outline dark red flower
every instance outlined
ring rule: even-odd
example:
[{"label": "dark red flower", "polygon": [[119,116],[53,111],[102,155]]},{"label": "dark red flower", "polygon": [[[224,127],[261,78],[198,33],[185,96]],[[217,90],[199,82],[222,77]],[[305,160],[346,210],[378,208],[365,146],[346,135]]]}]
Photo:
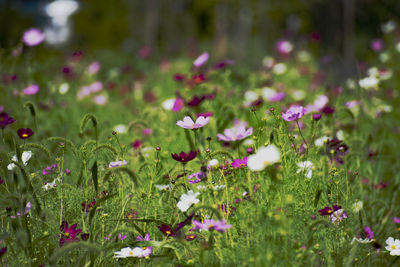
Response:
[{"label": "dark red flower", "polygon": [[29,128],[21,128],[19,129],[18,129],[17,133],[21,140],[22,139],[26,139],[32,136],[35,133]]},{"label": "dark red flower", "polygon": [[187,77],[183,74],[178,73],[173,76],[173,77],[176,82],[181,82],[185,80],[186,78]]},{"label": "dark red flower", "polygon": [[7,249],[7,247],[4,247],[0,249],[0,258],[6,253]]},{"label": "dark red flower", "polygon": [[174,231],[170,226],[165,224],[160,224],[162,225],[157,226],[160,231],[165,235],[168,236],[172,236],[172,237],[176,236],[176,235]]},{"label": "dark red flower", "polygon": [[205,118],[213,116],[213,113],[211,112],[202,112],[204,113],[200,113],[196,114],[196,116],[197,118],[201,116],[205,117]]},{"label": "dark red flower", "polygon": [[213,67],[215,69],[221,69],[227,67],[229,65],[233,65],[234,63],[234,61],[229,59],[227,59],[216,63]]},{"label": "dark red flower", "polygon": [[192,80],[195,84],[199,84],[207,80],[206,79],[206,78],[204,74],[197,74],[199,75],[194,75],[192,76]]},{"label": "dark red flower", "polygon": [[329,106],[325,106],[322,110],[323,113],[326,114],[331,114],[335,112],[335,108]]},{"label": "dark red flower", "polygon": [[66,221],[63,221],[60,227],[60,231],[62,232],[61,237],[59,243],[60,247],[62,247],[64,243],[76,242],[79,241],[78,236],[82,231],[81,229],[76,229],[77,225],[78,224],[73,224],[70,228]]},{"label": "dark red flower", "polygon": [[194,216],[194,213],[193,213],[188,216],[182,221],[178,223],[174,229],[173,230],[171,226],[164,224],[160,224],[162,225],[157,226],[158,228],[164,235],[169,236],[175,237],[183,227],[191,223]]},{"label": "dark red flower", "polygon": [[327,206],[324,208],[318,211],[321,216],[329,215],[336,211],[341,209],[342,207],[339,205],[333,205],[331,209],[331,207]]},{"label": "dark red flower", "polygon": [[197,151],[190,151],[187,155],[185,152],[181,152],[179,155],[176,153],[173,154],[171,153],[172,158],[177,161],[184,163],[185,163],[194,159],[197,155]]},{"label": "dark red flower", "polygon": [[3,113],[0,113],[0,127],[3,129],[7,126],[15,122],[17,120],[15,120],[11,117],[5,112],[1,112]]},{"label": "dark red flower", "polygon": [[197,235],[195,234],[190,234],[185,236],[186,241],[191,241],[197,238]]}]

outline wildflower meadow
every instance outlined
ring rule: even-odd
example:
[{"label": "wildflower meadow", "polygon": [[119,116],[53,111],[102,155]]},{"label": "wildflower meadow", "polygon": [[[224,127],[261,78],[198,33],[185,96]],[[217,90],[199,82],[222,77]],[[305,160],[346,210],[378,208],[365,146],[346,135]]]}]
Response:
[{"label": "wildflower meadow", "polygon": [[339,81],[329,67],[329,59],[315,53],[315,43],[306,44],[284,37],[274,41],[273,49],[261,55],[255,63],[247,64],[245,60],[217,57],[207,45],[192,56],[158,57],[143,49],[128,56],[119,50],[95,54],[84,49],[56,50],[45,43],[50,34],[34,26],[21,31],[11,48],[0,48],[0,266],[400,266],[400,148],[399,73],[400,47],[398,26],[391,21],[382,25],[382,38],[364,42],[363,57],[358,63],[357,75]]}]

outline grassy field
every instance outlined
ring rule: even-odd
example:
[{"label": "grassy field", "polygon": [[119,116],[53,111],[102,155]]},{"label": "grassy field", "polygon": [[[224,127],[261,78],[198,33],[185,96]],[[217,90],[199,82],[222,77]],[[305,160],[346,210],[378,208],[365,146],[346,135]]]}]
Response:
[{"label": "grassy field", "polygon": [[307,50],[282,51],[261,59],[257,67],[229,60],[215,61],[211,55],[203,54],[196,59],[182,58],[159,60],[110,53],[94,56],[78,53],[60,54],[41,45],[22,45],[11,51],[1,50],[0,123],[2,130],[0,161],[0,266],[331,266],[397,266],[400,253],[400,208],[399,183],[400,129],[398,59],[394,37],[388,34],[385,51],[369,52],[368,61],[360,64],[359,77],[340,83]]}]

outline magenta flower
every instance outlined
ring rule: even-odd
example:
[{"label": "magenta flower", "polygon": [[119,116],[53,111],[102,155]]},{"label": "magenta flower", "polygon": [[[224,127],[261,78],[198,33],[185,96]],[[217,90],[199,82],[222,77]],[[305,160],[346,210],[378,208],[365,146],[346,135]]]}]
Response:
[{"label": "magenta flower", "polygon": [[244,127],[246,127],[245,124],[237,124],[239,125],[233,127],[229,129],[225,129],[224,131],[224,135],[223,135],[219,133],[217,135],[219,141],[224,141],[228,142],[240,140],[246,138],[252,134],[253,132],[253,128],[251,127],[247,129]]},{"label": "magenta flower", "polygon": [[202,116],[201,116],[195,120],[197,121],[195,122],[188,116],[186,116],[183,121],[179,121],[175,124],[183,128],[188,129],[197,129],[202,127],[209,123],[210,117],[206,118]]},{"label": "magenta flower", "polygon": [[60,227],[60,231],[62,232],[61,237],[59,243],[60,247],[62,247],[64,243],[76,242],[79,241],[78,236],[82,231],[81,229],[76,229],[77,225],[78,224],[73,224],[70,228],[66,221],[63,221]]},{"label": "magenta flower", "polygon": [[196,114],[196,116],[197,118],[202,116],[206,118],[213,116],[213,113],[211,112],[204,112]]},{"label": "magenta flower", "polygon": [[172,109],[173,112],[177,112],[181,110],[183,108],[184,102],[182,98],[179,97],[175,99]]},{"label": "magenta flower", "polygon": [[112,168],[119,167],[127,165],[127,164],[126,160],[121,160],[123,161],[110,162],[109,164],[109,168]]},{"label": "magenta flower", "polygon": [[126,235],[118,234],[118,238],[122,241],[125,239],[126,239],[127,236]]},{"label": "magenta flower", "polygon": [[40,31],[41,30],[34,28],[32,28],[24,32],[23,37],[23,42],[28,46],[35,46],[40,44],[41,43],[45,40],[45,34]]},{"label": "magenta flower", "polygon": [[54,165],[48,166],[43,170],[42,169],[42,174],[44,175],[48,175],[52,174],[57,171],[57,169],[58,165],[56,164],[52,164]]},{"label": "magenta flower", "polygon": [[23,93],[26,95],[34,95],[38,93],[39,91],[39,86],[35,84],[33,84],[29,86],[24,89],[23,88]]},{"label": "magenta flower", "polygon": [[219,232],[226,232],[226,229],[228,229],[232,227],[232,225],[228,224],[227,224],[225,219],[216,221],[212,219],[207,219],[202,222],[195,220],[194,220],[191,222],[195,225],[195,229],[199,230],[203,230],[210,231],[215,230]]},{"label": "magenta flower", "polygon": [[393,217],[393,222],[397,224],[400,224],[400,218],[398,217]]},{"label": "magenta flower", "polygon": [[293,50],[293,46],[289,41],[285,40],[279,40],[276,45],[276,48],[279,53],[283,55],[287,55]]},{"label": "magenta flower", "polygon": [[371,41],[370,44],[371,49],[375,52],[379,52],[383,50],[384,48],[384,44],[383,40],[379,39],[375,39]]},{"label": "magenta flower", "polygon": [[300,106],[291,106],[286,112],[282,114],[282,118],[286,121],[292,121],[300,119],[305,114],[306,110],[304,107]]},{"label": "magenta flower", "polygon": [[235,159],[231,164],[232,167],[235,168],[243,168],[247,166],[247,159],[249,158],[245,157],[242,159]]},{"label": "magenta flower", "polygon": [[202,66],[207,62],[209,58],[209,54],[206,52],[202,53],[198,58],[197,57],[193,63],[194,67],[198,68]]},{"label": "magenta flower", "polygon": [[370,227],[366,226],[365,228],[364,226],[364,231],[365,237],[369,239],[373,239],[374,238],[374,234]]}]

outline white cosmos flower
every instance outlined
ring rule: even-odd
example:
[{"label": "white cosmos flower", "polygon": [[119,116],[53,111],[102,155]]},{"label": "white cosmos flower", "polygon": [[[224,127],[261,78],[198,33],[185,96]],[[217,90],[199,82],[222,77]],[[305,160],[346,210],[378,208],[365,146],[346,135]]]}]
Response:
[{"label": "white cosmos flower", "polygon": [[120,134],[126,133],[128,131],[127,126],[126,126],[123,124],[118,124],[120,125],[116,125],[114,128],[115,131]]},{"label": "white cosmos flower", "polygon": [[394,237],[389,237],[386,241],[387,246],[385,247],[389,252],[390,250],[390,255],[395,256],[400,256],[400,240],[396,239],[392,238]]},{"label": "white cosmos flower", "polygon": [[122,248],[121,251],[119,251],[115,252],[115,258],[119,258],[134,257],[139,257],[137,256],[141,255],[143,249],[142,249],[138,247],[134,247],[136,248],[132,249],[129,247],[124,247],[126,248]]},{"label": "white cosmos flower", "polygon": [[360,80],[359,79],[359,83],[360,87],[365,88],[363,89],[376,88],[379,82],[379,80],[374,76],[370,76],[365,78],[364,78]]},{"label": "white cosmos flower", "polygon": [[305,176],[310,179],[312,176],[312,170],[314,167],[313,163],[310,161],[304,161],[297,163],[297,165],[299,168],[297,171],[297,173],[304,173]]},{"label": "white cosmos flower", "polygon": [[168,190],[172,188],[171,185],[167,184],[169,185],[159,185],[157,184],[155,185],[157,189],[163,191],[164,190]]},{"label": "white cosmos flower", "polygon": [[171,98],[173,99],[169,99],[165,100],[162,104],[162,107],[166,110],[172,110],[175,102],[175,98]]},{"label": "white cosmos flower", "polygon": [[259,171],[263,170],[266,166],[277,162],[280,160],[280,156],[281,156],[279,149],[274,145],[270,145],[268,146],[259,148],[256,154],[250,155],[248,158],[248,168],[253,171]]},{"label": "white cosmos flower", "polygon": [[330,139],[326,136],[322,136],[324,137],[321,137],[315,140],[314,144],[316,145],[314,146],[321,147],[325,144],[325,142],[329,140]]},{"label": "white cosmos flower", "polygon": [[352,208],[354,213],[358,213],[359,211],[363,209],[363,202],[361,201],[359,201],[355,203],[352,205]]},{"label": "white cosmos flower", "polygon": [[194,193],[193,190],[189,190],[186,194],[181,195],[180,200],[177,204],[177,207],[183,212],[187,211],[190,207],[192,204],[196,204],[199,202],[199,198],[198,200],[197,197],[200,193],[198,192]]},{"label": "white cosmos flower", "polygon": [[[33,153],[31,152],[33,151],[24,151],[21,156],[22,161],[25,167],[27,164],[27,163],[31,157]],[[17,166],[13,163],[11,163],[7,166],[8,170],[12,170]],[[13,161],[17,161],[17,158],[15,154],[12,158]]]},{"label": "white cosmos flower", "polygon": [[217,159],[213,159],[209,161],[208,164],[207,168],[209,169],[217,167],[219,163]]},{"label": "white cosmos flower", "polygon": [[273,73],[278,75],[283,74],[286,72],[287,68],[285,64],[283,63],[279,63],[274,66],[272,72],[273,70]]}]

